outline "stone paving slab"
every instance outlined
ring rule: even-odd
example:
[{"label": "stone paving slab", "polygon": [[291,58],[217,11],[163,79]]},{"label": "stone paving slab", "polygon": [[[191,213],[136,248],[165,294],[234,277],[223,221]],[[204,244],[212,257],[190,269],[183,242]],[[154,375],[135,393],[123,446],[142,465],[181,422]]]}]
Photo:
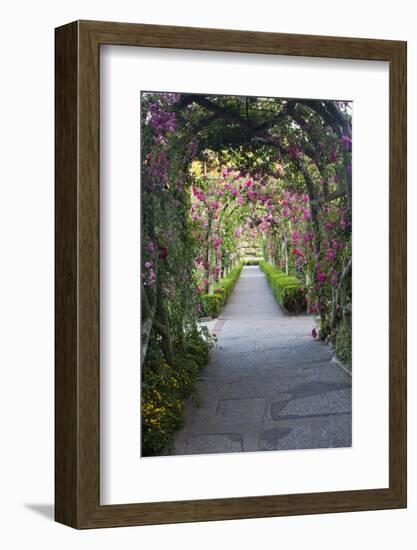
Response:
[{"label": "stone paving slab", "polygon": [[261,376],[269,376],[271,379],[288,374],[303,374],[312,364],[316,363],[319,365],[330,361],[332,354],[330,350],[323,354],[315,354],[313,349],[309,355],[307,355],[307,350],[303,350],[305,353],[298,354],[292,350],[284,349],[265,352],[251,352],[231,354],[225,353],[214,353],[211,362],[205,369],[204,373],[207,378],[224,377],[227,372],[228,378],[237,378],[241,376],[253,376],[254,372]]},{"label": "stone paving slab", "polygon": [[261,398],[252,398],[250,399],[240,398],[232,399],[221,400],[218,405],[216,413],[216,421],[219,422],[223,421],[228,423],[232,422],[241,424],[260,420],[263,417],[265,409],[265,399]]},{"label": "stone paving slab", "polygon": [[219,341],[212,353],[213,361],[217,362],[221,361],[230,354],[245,354],[249,352],[256,352],[260,362],[273,360],[277,363],[281,363],[294,357],[299,361],[309,362],[332,359],[333,354],[331,348],[322,342],[318,342],[311,339],[299,340],[301,339],[291,341],[280,339],[279,335],[272,335],[268,338],[255,338],[254,336],[243,338],[227,338],[223,330]]},{"label": "stone paving slab", "polygon": [[287,340],[292,341],[296,339],[307,341],[311,340],[311,331],[315,324],[313,319],[309,316],[300,318],[287,316],[278,319],[275,317],[254,320],[246,318],[239,320],[235,319],[231,320],[225,320],[222,331],[224,336],[230,338],[236,337],[240,338],[251,337],[267,339],[278,334],[283,341]]},{"label": "stone paving slab", "polygon": [[176,434],[174,447],[166,452],[175,455],[254,451],[348,447],[352,444],[351,425],[351,377],[332,360],[333,353],[328,346],[311,338],[311,329],[314,325],[314,319],[308,315],[288,316],[280,309],[260,269],[255,267],[245,267],[218,324],[218,345],[213,351],[210,363],[201,373],[197,385],[200,407],[188,400],[185,409],[185,427]]},{"label": "stone paving slab", "polygon": [[351,414],[347,415],[333,416],[323,419],[318,428],[319,437],[316,443],[317,448],[352,447],[352,421]]},{"label": "stone paving slab", "polygon": [[263,451],[274,450],[280,450],[301,449],[312,448],[314,440],[312,431],[309,426],[297,426],[293,428],[279,427],[280,426],[268,429],[260,433],[259,438],[259,450]]},{"label": "stone paving slab", "polygon": [[268,376],[266,381],[264,377],[248,377],[233,381],[228,381],[227,396],[231,398],[244,397],[258,397],[267,395],[272,396],[287,392],[291,394],[291,397],[297,397],[302,393],[306,394],[309,391],[313,391],[314,386],[305,386],[316,383],[341,384],[341,387],[350,387],[345,375],[340,369],[326,363],[322,363],[312,368],[303,370],[302,374],[295,376],[291,374],[288,376],[281,376],[272,380]]},{"label": "stone paving slab", "polygon": [[273,420],[277,421],[285,417],[303,417],[325,415],[332,413],[351,413],[351,391],[346,389],[322,393],[303,398],[300,397],[290,400],[286,406],[282,408],[279,402],[276,406],[273,402],[271,406],[271,416]]},{"label": "stone paving slab", "polygon": [[203,454],[220,453],[242,452],[243,446],[242,437],[238,434],[209,434],[205,435],[198,435],[190,439],[186,438],[178,438],[176,442],[176,454],[181,455]]}]

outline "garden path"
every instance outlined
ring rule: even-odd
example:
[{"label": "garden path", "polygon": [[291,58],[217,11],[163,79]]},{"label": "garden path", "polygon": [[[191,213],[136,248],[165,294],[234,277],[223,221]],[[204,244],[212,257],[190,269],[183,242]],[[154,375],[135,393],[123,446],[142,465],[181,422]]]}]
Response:
[{"label": "garden path", "polygon": [[201,373],[197,385],[202,404],[197,406],[190,401],[186,403],[185,426],[177,433],[171,454],[175,455],[338,447],[351,447],[351,377],[332,360],[332,351],[326,344],[313,340],[311,336],[314,321],[311,316],[287,316],[279,307],[260,268],[255,266],[244,268],[226,307],[214,326],[218,339],[209,364]]}]

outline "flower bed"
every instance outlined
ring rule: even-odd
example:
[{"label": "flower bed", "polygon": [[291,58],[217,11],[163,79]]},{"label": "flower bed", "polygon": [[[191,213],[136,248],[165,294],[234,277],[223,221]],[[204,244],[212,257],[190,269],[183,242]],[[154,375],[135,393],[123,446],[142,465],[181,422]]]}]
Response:
[{"label": "flower bed", "polygon": [[176,350],[173,365],[169,365],[161,355],[150,358],[143,367],[142,378],[141,410],[142,416],[142,456],[151,456],[159,453],[172,445],[175,431],[183,425],[184,419],[184,401],[196,393],[195,385],[198,374],[209,361],[209,351],[213,341],[203,332],[188,335],[184,350]]}]

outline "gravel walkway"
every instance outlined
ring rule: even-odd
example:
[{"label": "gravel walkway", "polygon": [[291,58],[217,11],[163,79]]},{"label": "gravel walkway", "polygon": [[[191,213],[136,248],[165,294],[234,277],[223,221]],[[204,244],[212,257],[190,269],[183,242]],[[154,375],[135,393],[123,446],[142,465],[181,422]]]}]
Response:
[{"label": "gravel walkway", "polygon": [[331,349],[324,344],[313,340],[310,334],[315,322],[311,316],[289,316],[282,312],[275,300],[260,267],[254,266],[244,268],[228,304],[214,326],[218,341],[210,363],[201,373],[197,384],[202,403],[199,407],[190,402],[186,403],[186,420],[184,428],[177,433],[174,446],[170,453],[175,455],[338,447],[351,447],[351,377],[333,362]]}]

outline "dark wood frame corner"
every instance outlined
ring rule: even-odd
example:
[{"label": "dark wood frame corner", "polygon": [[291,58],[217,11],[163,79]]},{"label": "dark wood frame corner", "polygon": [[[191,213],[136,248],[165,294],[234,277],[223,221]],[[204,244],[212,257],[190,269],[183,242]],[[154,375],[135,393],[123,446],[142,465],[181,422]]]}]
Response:
[{"label": "dark wood frame corner", "polygon": [[[56,340],[56,486],[55,517],[58,522],[77,528],[89,528],[274,516],[399,508],[406,507],[406,42],[189,28],[103,22],[77,21],[56,29]],[[103,44],[300,56],[388,61],[390,74],[390,224],[389,262],[390,291],[389,334],[389,488],[319,493],[118,505],[100,505],[99,491],[99,147],[99,51]]]}]

